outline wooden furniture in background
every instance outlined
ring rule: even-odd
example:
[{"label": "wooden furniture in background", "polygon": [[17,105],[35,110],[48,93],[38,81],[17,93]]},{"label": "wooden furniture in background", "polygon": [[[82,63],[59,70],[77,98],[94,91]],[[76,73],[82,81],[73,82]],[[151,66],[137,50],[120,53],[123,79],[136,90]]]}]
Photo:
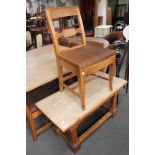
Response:
[{"label": "wooden furniture in background", "polygon": [[48,32],[48,27],[46,26],[44,27],[30,27],[29,30],[31,32],[32,40],[34,47],[37,48],[37,41],[36,36],[39,34],[41,34],[43,38],[43,36],[44,32]]},{"label": "wooden furniture in background", "polygon": [[[102,72],[97,72],[97,77],[94,81],[94,76],[86,76],[87,80],[91,80],[86,86],[86,105],[87,107],[85,111],[82,110],[78,100],[77,99],[75,95],[70,93],[67,89],[62,92],[57,92],[42,100],[36,103],[36,105],[49,119],[52,123],[53,125],[52,127],[54,131],[55,131],[57,135],[62,136],[74,152],[76,152],[80,147],[81,143],[85,140],[98,128],[110,118],[115,116],[117,111],[116,106],[116,97],[120,89],[126,84],[125,80],[114,77],[113,82],[113,90],[111,91],[109,90],[108,85],[108,81],[101,79],[100,76],[104,78],[104,77],[108,78],[109,75]],[[100,118],[100,119],[88,128],[88,129],[81,133],[78,133],[78,126],[86,119],[92,114],[100,108],[102,109],[106,109],[105,113]],[[108,100],[112,100],[108,107],[105,108],[103,107]],[[75,92],[79,92],[78,88],[76,86],[76,82],[70,86],[72,87],[76,87],[76,88]],[[87,123],[89,123],[88,120]]]},{"label": "wooden furniture in background", "polygon": [[[120,73],[120,72],[122,68],[123,63],[126,63],[125,72],[125,78],[128,82],[129,78],[129,45],[128,38],[129,40],[128,35],[128,30],[128,26],[122,31],[124,32],[113,32],[103,38],[109,41],[109,45],[108,48],[115,49],[117,49],[118,53],[117,51],[116,60],[116,77],[119,77]],[[128,91],[128,83],[126,86],[126,94]],[[126,38],[124,37],[127,36]],[[107,72],[108,74],[108,69]],[[127,33],[124,33],[125,32]]]},{"label": "wooden furniture in background", "polygon": [[[80,0],[80,10],[82,18],[84,25],[85,30],[92,31],[94,32],[95,27],[97,26],[98,12],[98,0]],[[91,16],[88,15],[92,14],[91,15]]]},{"label": "wooden furniture in background", "polygon": [[[80,98],[81,102],[82,109],[84,110],[86,109],[85,104],[85,83],[89,81],[85,81],[85,77],[96,72],[97,71],[102,69],[110,65],[110,75],[108,79],[109,83],[109,89],[112,90],[112,84],[115,65],[115,51],[107,49],[100,47],[90,45],[86,45],[86,39],[82,21],[79,9],[78,7],[67,7],[63,8],[48,8],[45,10],[53,42],[54,45],[58,71],[59,83],[60,90],[63,91],[64,87],[71,91],[72,92],[77,96]],[[61,33],[56,32],[53,23],[53,19],[64,17],[66,17],[67,16],[77,16],[78,20],[79,28],[75,29],[74,28],[62,29]],[[81,39],[81,44],[71,48],[67,49],[63,52],[59,49],[58,38],[65,37],[65,38],[69,37],[76,36],[77,33],[80,33]],[[79,84],[78,85],[80,91],[78,93],[72,88],[68,86],[64,83],[64,81],[73,77],[77,75]],[[72,73],[68,75],[69,76],[63,77],[63,67],[67,69]]]},{"label": "wooden furniture in background", "polygon": [[112,25],[112,12],[111,7],[108,7],[107,12],[107,20],[106,24],[108,25]]},{"label": "wooden furniture in background", "polygon": [[33,16],[35,17],[31,17],[31,18],[27,20],[27,25],[31,25],[42,26],[46,26],[46,18],[41,16]]},{"label": "wooden furniture in background", "polygon": [[[109,41],[109,45],[108,48],[116,50],[117,48],[116,44],[114,43],[116,42],[120,41],[118,42],[123,42],[125,39],[122,32],[113,32],[109,34],[104,37],[104,39],[108,40]],[[122,59],[121,55],[117,50],[116,61],[116,77],[119,77],[120,69],[119,70],[120,66],[120,60]],[[107,70],[107,74],[109,71],[109,67]]]},{"label": "wooden furniture in background", "polygon": [[[35,49],[31,50],[26,53],[26,91],[27,93],[42,85],[47,83],[57,78],[56,60],[54,53],[54,49],[52,45],[47,45],[49,46],[45,46]],[[43,115],[43,114],[39,109],[34,106],[30,106],[28,102],[26,105],[26,113],[30,128],[31,128],[33,140],[36,141],[37,139],[37,135],[47,128],[48,128],[50,124],[48,121],[45,125],[38,129],[36,127],[37,125],[35,119]],[[66,47],[59,47],[64,49]]]}]

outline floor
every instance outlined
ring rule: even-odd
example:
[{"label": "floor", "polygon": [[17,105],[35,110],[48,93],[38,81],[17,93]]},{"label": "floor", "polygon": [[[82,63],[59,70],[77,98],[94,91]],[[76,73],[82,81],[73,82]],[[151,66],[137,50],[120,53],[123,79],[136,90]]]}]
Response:
[{"label": "floor", "polygon": [[[123,88],[120,92],[119,96],[119,100],[118,111],[116,117],[111,119],[108,121],[103,125],[94,133],[81,145],[81,149],[75,154],[80,155],[128,155],[129,153],[129,96],[125,94],[125,90]],[[59,137],[57,137],[51,129],[46,130],[43,134],[39,135],[38,140],[37,142],[33,142],[30,131],[27,127],[26,134],[26,149],[27,155],[74,155],[74,154],[70,149],[63,139]],[[121,75],[123,75],[124,69],[125,71],[124,64],[123,67],[121,71]]]}]

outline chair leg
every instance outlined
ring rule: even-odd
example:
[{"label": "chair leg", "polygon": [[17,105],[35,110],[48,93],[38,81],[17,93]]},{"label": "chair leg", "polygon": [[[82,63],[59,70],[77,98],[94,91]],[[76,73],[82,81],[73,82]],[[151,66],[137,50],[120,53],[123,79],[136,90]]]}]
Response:
[{"label": "chair leg", "polygon": [[36,125],[33,118],[30,110],[28,106],[26,104],[26,112],[27,116],[30,126],[30,127],[32,131],[32,137],[34,141],[37,141],[37,136],[36,129]]},{"label": "chair leg", "polygon": [[84,73],[81,69],[78,76],[79,86],[79,90],[81,103],[82,109],[85,110],[85,78]]},{"label": "chair leg", "polygon": [[110,65],[109,78],[109,88],[111,92],[113,89],[113,79],[115,68],[115,62],[114,62]]},{"label": "chair leg", "polygon": [[80,143],[78,142],[77,129],[76,131],[77,127],[78,126],[74,126],[65,133],[67,133],[67,137],[69,140],[69,145],[73,152],[76,153],[80,148]]},{"label": "chair leg", "polygon": [[59,88],[61,92],[62,90],[63,92],[64,88],[61,83],[63,83],[63,69],[62,65],[58,64],[57,67],[58,65],[58,74],[59,84]]}]

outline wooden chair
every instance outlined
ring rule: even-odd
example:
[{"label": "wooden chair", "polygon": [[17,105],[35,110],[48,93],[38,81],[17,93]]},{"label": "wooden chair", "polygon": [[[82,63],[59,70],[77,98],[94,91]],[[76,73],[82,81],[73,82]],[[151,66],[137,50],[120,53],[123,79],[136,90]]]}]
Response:
[{"label": "wooden chair", "polygon": [[52,123],[47,121],[45,125],[44,125],[39,128],[37,128],[37,123],[36,125],[35,119],[43,115],[43,113],[35,107],[31,108],[27,105],[29,104],[26,104],[26,113],[28,121],[29,124],[28,124],[30,128],[32,131],[32,137],[35,142],[37,139],[37,135],[44,131],[46,129],[51,125],[51,124]]},{"label": "wooden chair", "polygon": [[[91,45],[86,45],[86,39],[83,25],[79,9],[78,7],[74,6],[75,7],[53,8],[48,8],[45,10],[51,35],[53,41],[57,63],[58,72],[59,84],[60,91],[63,91],[64,87],[68,89],[79,97],[81,101],[81,105],[83,110],[85,110],[85,83],[89,81],[85,81],[85,76],[92,75],[96,76],[94,73],[99,70],[103,69],[108,66],[110,65],[110,67],[109,78],[105,78],[103,79],[109,80],[109,87],[111,91],[112,89],[112,83],[115,66],[115,58],[116,54],[114,50],[106,49],[99,47]],[[77,16],[79,28],[68,28],[64,29],[64,27],[61,32],[56,32],[54,27],[53,22],[54,19],[66,17],[67,16]],[[60,51],[59,46],[58,39],[62,37],[67,38],[71,37],[77,35],[75,34],[80,34],[81,38],[81,44],[78,45],[62,51]],[[73,88],[70,87],[65,84],[64,81],[74,76],[78,76],[79,86],[79,93],[74,91],[75,87]],[[70,71],[72,73],[67,76],[63,77],[63,67],[64,67]]]}]

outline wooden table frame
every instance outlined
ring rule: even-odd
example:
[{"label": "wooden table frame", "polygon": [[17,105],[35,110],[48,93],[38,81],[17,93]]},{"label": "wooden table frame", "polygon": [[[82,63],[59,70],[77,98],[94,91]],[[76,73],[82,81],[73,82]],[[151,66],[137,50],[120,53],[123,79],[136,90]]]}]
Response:
[{"label": "wooden table frame", "polygon": [[[78,151],[81,145],[92,133],[109,119],[115,116],[117,111],[116,104],[116,99],[120,89],[128,82],[125,80],[114,77],[113,84],[113,90],[111,91],[109,90],[108,85],[108,81],[102,79],[99,77],[104,77],[108,78],[110,76],[100,71],[96,73],[97,77],[95,80],[93,75],[86,77],[86,80],[90,80],[86,87],[86,109],[84,112],[81,108],[81,105],[79,105],[80,102],[76,96],[66,89],[62,92],[59,91],[52,95],[36,103],[36,106],[48,117],[52,124],[52,128],[56,134],[64,139],[72,150],[74,152]],[[98,114],[96,112],[102,110],[100,109],[104,109],[102,114],[90,124],[91,120],[89,120]],[[77,86],[77,82],[69,86],[72,88]],[[84,125],[84,121],[86,124],[86,129],[85,126],[82,130],[78,130]],[[75,91],[78,92],[78,88],[76,88]],[[96,88],[93,87],[96,86]],[[61,113],[61,115],[58,114]]]},{"label": "wooden table frame", "polygon": [[[86,115],[82,120],[77,122],[69,129],[64,133],[59,129],[56,125],[52,124],[52,128],[56,135],[62,137],[67,143],[71,149],[74,153],[78,151],[79,150],[82,143],[94,132],[103,124],[109,119],[112,117],[114,117],[116,114],[117,109],[116,108],[116,98],[118,93],[117,91],[114,95],[109,98],[103,103],[97,107],[91,111],[92,112]],[[107,113],[104,115],[95,123],[87,130],[81,135],[78,138],[77,133],[77,127],[81,121],[85,119],[85,118],[89,116],[99,108],[103,106],[105,102],[109,100],[110,98],[111,100],[111,102],[108,108],[105,109],[107,109]]]}]

